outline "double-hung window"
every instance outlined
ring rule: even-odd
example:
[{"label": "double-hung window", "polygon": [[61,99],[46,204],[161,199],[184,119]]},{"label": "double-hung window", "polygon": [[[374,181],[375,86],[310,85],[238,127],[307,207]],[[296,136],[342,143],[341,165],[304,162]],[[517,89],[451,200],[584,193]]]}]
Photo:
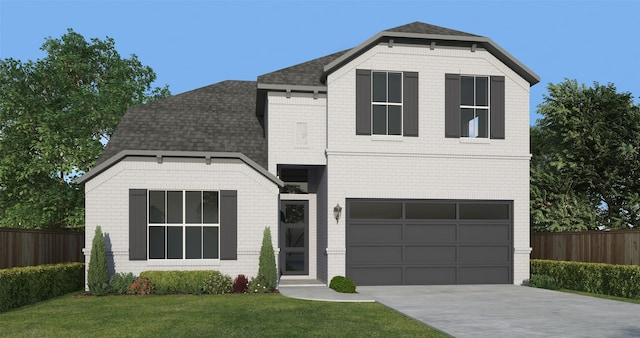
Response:
[{"label": "double-hung window", "polygon": [[445,74],[445,138],[480,138],[505,139],[505,76],[500,76]]},{"label": "double-hung window", "polygon": [[219,209],[219,191],[176,191],[152,190],[148,193],[148,259],[219,259],[219,228],[220,224]]},{"label": "double-hung window", "polygon": [[485,76],[461,76],[460,80],[461,88],[460,106],[461,116],[460,136],[471,138],[487,138],[489,129],[489,113],[490,109],[489,102],[489,77]]},{"label": "double-hung window", "polygon": [[399,72],[383,72],[373,71],[372,76],[372,134],[377,135],[402,135],[402,80],[403,74]]},{"label": "double-hung window", "polygon": [[382,71],[376,71],[361,69],[356,69],[356,135],[385,135],[418,137],[418,72]]}]

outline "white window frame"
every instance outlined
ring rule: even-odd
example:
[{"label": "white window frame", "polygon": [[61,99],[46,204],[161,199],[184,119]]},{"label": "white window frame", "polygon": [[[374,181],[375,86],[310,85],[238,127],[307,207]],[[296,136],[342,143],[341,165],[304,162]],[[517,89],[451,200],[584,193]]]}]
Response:
[{"label": "white window frame", "polygon": [[[491,113],[490,109],[491,103],[491,77],[487,75],[460,75],[460,95],[462,98],[462,78],[467,77],[473,77],[473,85],[474,105],[464,105],[460,101],[460,117],[462,120],[462,109],[474,109],[474,120],[478,118],[477,109],[487,109],[487,137],[480,137],[476,135],[472,136],[463,136],[461,131],[461,138],[466,139],[489,139],[491,134],[490,132],[491,120]],[[477,105],[476,88],[476,78],[487,78],[487,105],[483,106]],[[477,130],[475,132],[477,135]]]},{"label": "white window frame", "polygon": [[[220,257],[220,190],[176,189],[148,189],[147,194],[147,256],[149,260],[158,262],[161,261],[200,261],[211,260],[218,261]],[[204,211],[202,217],[203,223],[186,223],[186,192],[201,192],[201,203],[204,203],[203,192],[216,192],[218,196],[217,204],[218,216],[218,223],[204,223]],[[164,247],[165,257],[167,256],[167,248],[168,242],[167,229],[170,227],[182,227],[182,258],[150,258],[150,227],[159,227],[164,227]],[[217,255],[218,258],[187,258],[187,238],[186,233],[187,227],[201,227],[201,233],[200,251],[202,256],[204,249],[204,245],[202,239],[204,239],[203,232],[204,228],[217,228],[218,232]],[[168,200],[167,195],[169,191],[182,192],[182,223],[167,223]],[[164,219],[165,223],[150,223],[150,193],[160,191],[165,193],[164,204]]]},{"label": "white window frame", "polygon": [[[404,101],[404,72],[399,71],[371,70],[371,82],[370,86],[371,98],[371,135],[375,137],[376,136],[401,137],[403,135]],[[374,73],[386,73],[386,84],[387,102],[378,102],[374,101]],[[374,134],[374,111],[373,106],[386,106],[386,130],[385,134]],[[389,94],[389,73],[400,74],[400,103],[393,102],[389,102],[388,92]],[[389,134],[389,106],[400,106],[400,134]]]}]

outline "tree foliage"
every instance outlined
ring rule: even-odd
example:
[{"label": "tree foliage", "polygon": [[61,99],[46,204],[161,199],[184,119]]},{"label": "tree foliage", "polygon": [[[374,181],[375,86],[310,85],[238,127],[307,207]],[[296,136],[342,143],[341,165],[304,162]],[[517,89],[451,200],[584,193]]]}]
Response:
[{"label": "tree foliage", "polygon": [[596,83],[591,87],[580,85],[574,80],[567,80],[558,84],[550,84],[543,103],[538,106],[538,112],[543,116],[531,130],[531,147],[533,157],[531,163],[531,221],[534,231],[575,231],[599,228],[622,229],[640,225],[640,107],[635,105],[631,93],[618,93],[614,84],[602,85]]},{"label": "tree foliage", "polygon": [[103,149],[103,143],[108,140],[121,118],[129,107],[170,95],[167,87],[151,87],[157,76],[150,67],[142,65],[134,54],[129,58],[122,58],[115,48],[115,42],[112,38],[86,40],[83,36],[69,29],[67,33],[56,39],[48,37],[41,48],[47,55],[42,59],[24,62],[10,58],[0,60],[0,226],[31,228],[59,228],[66,225],[81,225],[83,221],[83,191],[75,182],[76,178],[95,164]]}]

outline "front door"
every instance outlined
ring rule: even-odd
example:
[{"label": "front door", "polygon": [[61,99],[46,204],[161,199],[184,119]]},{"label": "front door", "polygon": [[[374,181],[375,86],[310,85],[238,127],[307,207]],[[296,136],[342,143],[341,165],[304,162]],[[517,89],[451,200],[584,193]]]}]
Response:
[{"label": "front door", "polygon": [[282,275],[308,275],[308,243],[309,239],[308,232],[308,201],[298,201],[286,200],[281,202],[280,207],[280,226],[279,230],[280,262],[280,267]]}]

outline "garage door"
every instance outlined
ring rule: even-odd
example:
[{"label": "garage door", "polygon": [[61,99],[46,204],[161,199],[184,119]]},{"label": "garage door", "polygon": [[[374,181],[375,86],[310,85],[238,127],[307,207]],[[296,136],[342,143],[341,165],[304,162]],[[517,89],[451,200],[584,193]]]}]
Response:
[{"label": "garage door", "polygon": [[444,284],[511,284],[513,280],[513,217],[511,201],[473,201],[391,200],[347,199],[346,260],[347,276],[355,281],[357,285],[401,285]]}]

